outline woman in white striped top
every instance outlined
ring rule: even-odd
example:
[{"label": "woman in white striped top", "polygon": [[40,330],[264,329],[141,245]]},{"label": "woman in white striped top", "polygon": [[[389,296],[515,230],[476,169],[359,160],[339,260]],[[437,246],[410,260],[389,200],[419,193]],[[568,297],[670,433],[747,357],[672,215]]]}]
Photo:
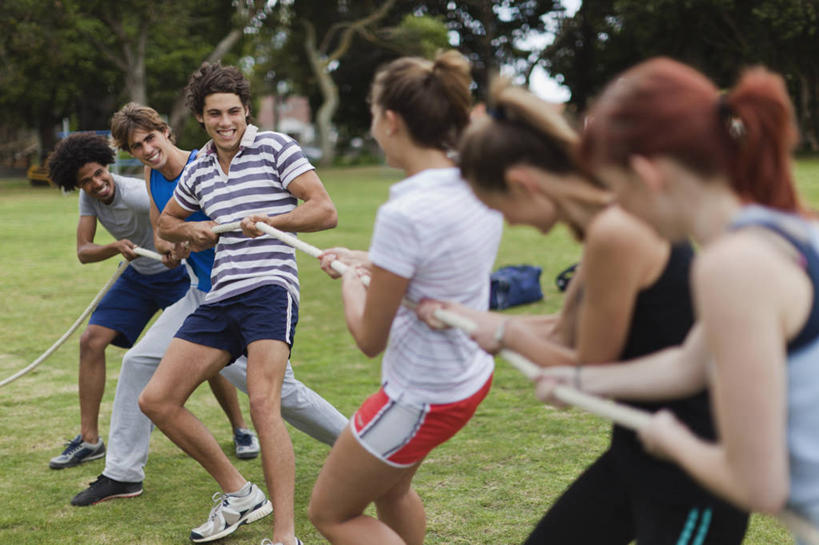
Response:
[{"label": "woman in white striped top", "polygon": [[[337,441],[314,487],[309,518],[332,544],[423,544],[426,520],[422,502],[410,484],[426,453],[453,436],[467,422],[489,390],[494,360],[460,331],[431,329],[401,303],[403,298],[418,302],[422,297],[447,298],[481,310],[488,306],[489,277],[502,231],[502,219],[475,198],[448,154],[470,117],[469,64],[461,54],[451,51],[439,55],[434,62],[416,58],[398,58],[377,73],[371,91],[372,133],[385,153],[388,163],[403,170],[408,177],[391,188],[389,201],[379,209],[369,252],[356,252],[340,248],[329,250],[322,256],[322,267],[333,276],[329,264],[335,258],[353,266],[341,278],[347,326],[361,350],[371,358],[383,352],[381,389],[363,403]],[[378,519],[363,514],[368,504],[375,503]],[[363,272],[372,279],[367,290],[361,280]]]}]

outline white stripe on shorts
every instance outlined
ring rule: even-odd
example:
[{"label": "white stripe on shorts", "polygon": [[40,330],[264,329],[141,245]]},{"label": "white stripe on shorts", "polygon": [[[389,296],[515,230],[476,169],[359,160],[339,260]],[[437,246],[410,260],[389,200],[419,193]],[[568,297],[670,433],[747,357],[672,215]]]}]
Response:
[{"label": "white stripe on shorts", "polygon": [[289,291],[286,291],[287,297],[287,317],[285,335],[285,341],[288,345],[292,345],[292,340],[290,336],[292,317],[292,298]]},{"label": "white stripe on shorts", "polygon": [[398,464],[387,459],[392,455],[411,442],[423,424],[430,407],[426,405],[420,407],[412,405],[402,404],[394,400],[390,399],[360,432],[356,432],[355,426],[351,423],[351,430],[363,447],[375,457],[387,464],[396,467],[407,467],[414,464]]}]

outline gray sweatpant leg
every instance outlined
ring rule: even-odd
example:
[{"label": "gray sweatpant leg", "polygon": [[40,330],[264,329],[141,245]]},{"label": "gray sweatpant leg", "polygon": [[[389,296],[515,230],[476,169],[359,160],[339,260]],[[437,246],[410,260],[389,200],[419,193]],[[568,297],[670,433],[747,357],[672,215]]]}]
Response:
[{"label": "gray sweatpant leg", "polygon": [[[152,423],[139,409],[138,398],[158,366],[174,335],[186,317],[198,307],[204,299],[205,293],[192,287],[183,298],[164,310],[157,320],[140,341],[124,355],[113,404],[104,475],[117,481],[136,482],[145,480],[144,467],[147,461]],[[331,446],[347,423],[347,418],[315,392],[296,379],[288,361],[282,391],[282,417],[298,429],[320,441]],[[242,357],[221,371],[223,375],[240,390],[247,393],[246,358]]]}]

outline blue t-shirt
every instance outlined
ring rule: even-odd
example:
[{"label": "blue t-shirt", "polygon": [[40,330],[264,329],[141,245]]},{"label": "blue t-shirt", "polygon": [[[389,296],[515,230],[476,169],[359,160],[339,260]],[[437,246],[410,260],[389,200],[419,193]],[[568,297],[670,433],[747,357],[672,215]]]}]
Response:
[{"label": "blue t-shirt", "polygon": [[[211,288],[211,271],[214,260],[214,248],[192,253],[186,260],[198,278],[198,289],[207,293]],[[181,174],[172,180],[168,180],[158,171],[152,169],[150,179],[151,194],[157,208],[161,212],[173,195]],[[185,221],[210,221],[209,217],[200,211],[189,216]],[[199,151],[195,149],[190,154],[186,166],[192,162]]]}]

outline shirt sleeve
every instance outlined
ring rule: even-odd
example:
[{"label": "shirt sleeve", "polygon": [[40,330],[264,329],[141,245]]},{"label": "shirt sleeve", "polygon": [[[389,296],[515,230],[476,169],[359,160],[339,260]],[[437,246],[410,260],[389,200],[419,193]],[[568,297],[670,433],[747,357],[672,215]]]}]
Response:
[{"label": "shirt sleeve", "polygon": [[383,205],[377,214],[373,236],[369,252],[370,260],[376,265],[403,278],[412,278],[416,271],[421,260],[423,252],[417,230],[412,219],[400,211]]},{"label": "shirt sleeve", "polygon": [[200,206],[200,202],[193,186],[194,177],[192,174],[194,169],[190,169],[186,167],[183,172],[173,192],[173,197],[183,209],[193,213],[201,210]]},{"label": "shirt sleeve", "polygon": [[98,216],[96,209],[94,208],[90,198],[88,197],[82,189],[80,189],[78,203],[80,216]]},{"label": "shirt sleeve", "polygon": [[276,164],[282,186],[285,190],[289,184],[296,178],[304,173],[315,169],[305,155],[303,151],[296,141],[289,137],[283,136],[283,145],[276,158]]}]

